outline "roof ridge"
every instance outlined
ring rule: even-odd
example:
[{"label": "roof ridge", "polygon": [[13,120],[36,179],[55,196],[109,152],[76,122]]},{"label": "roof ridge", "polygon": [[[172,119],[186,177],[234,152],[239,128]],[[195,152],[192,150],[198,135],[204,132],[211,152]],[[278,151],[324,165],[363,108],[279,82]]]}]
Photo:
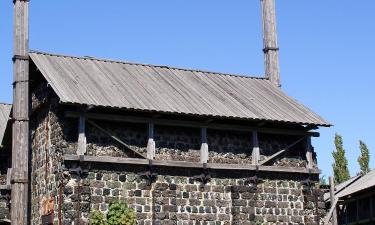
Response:
[{"label": "roof ridge", "polygon": [[109,59],[99,58],[88,56],[75,56],[67,55],[52,53],[38,51],[34,50],[30,50],[30,54],[31,53],[54,56],[59,57],[66,57],[80,59],[86,59],[99,61],[108,62],[119,63],[131,65],[135,65],[146,66],[163,68],[180,70],[185,71],[190,71],[206,73],[227,76],[231,76],[236,77],[253,79],[268,80],[268,78],[266,77],[259,77],[251,75],[245,75],[230,73],[219,72],[204,70],[198,69],[184,68],[165,65],[159,65],[142,63],[132,62],[121,60],[115,60]]}]

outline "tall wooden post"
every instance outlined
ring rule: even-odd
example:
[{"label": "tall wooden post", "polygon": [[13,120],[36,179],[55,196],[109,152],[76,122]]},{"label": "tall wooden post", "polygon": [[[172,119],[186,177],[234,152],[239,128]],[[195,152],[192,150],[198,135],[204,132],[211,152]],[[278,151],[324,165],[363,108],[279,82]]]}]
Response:
[{"label": "tall wooden post", "polygon": [[206,127],[202,127],[201,130],[201,141],[200,158],[200,162],[203,163],[207,163],[208,161],[209,154],[208,150],[207,135],[207,129]]},{"label": "tall wooden post", "polygon": [[312,169],[314,165],[313,156],[313,149],[311,143],[311,136],[307,136],[309,137],[306,137],[306,151],[307,167],[308,169]]},{"label": "tall wooden post", "polygon": [[28,39],[29,35],[28,30],[28,0],[13,0],[14,4],[14,45],[13,68],[14,77],[13,96],[13,118],[12,157],[11,200],[11,224],[16,225],[26,225],[28,222],[28,184],[29,140],[29,58],[28,53],[29,49],[28,44]]},{"label": "tall wooden post", "polygon": [[155,160],[155,148],[154,133],[154,123],[152,122],[151,121],[148,125],[148,135],[147,152],[147,159],[153,160],[154,158]]},{"label": "tall wooden post", "polygon": [[252,163],[253,165],[257,165],[259,164],[260,152],[258,137],[258,133],[256,130],[252,132],[252,142],[253,146],[252,157]]},{"label": "tall wooden post", "polygon": [[[334,203],[335,201],[335,193],[334,180],[332,176],[330,176],[329,179],[330,190],[330,194],[331,204],[336,204]],[[336,207],[333,211],[332,216],[332,225],[338,225],[337,218],[337,214]]]},{"label": "tall wooden post", "polygon": [[281,87],[280,82],[279,63],[277,39],[276,21],[275,4],[275,0],[261,0],[262,6],[262,12],[263,34],[263,38],[264,48],[263,48],[265,64],[265,75],[272,83],[278,87]]}]

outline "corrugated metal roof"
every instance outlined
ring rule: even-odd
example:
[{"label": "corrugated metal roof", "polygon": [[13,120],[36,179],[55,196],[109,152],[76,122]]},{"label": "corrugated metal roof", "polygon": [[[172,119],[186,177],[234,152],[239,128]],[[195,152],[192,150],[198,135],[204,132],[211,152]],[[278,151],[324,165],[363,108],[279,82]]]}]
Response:
[{"label": "corrugated metal roof", "polygon": [[337,195],[338,198],[346,197],[346,196],[354,194],[372,187],[375,187],[375,169],[374,169],[354,182],[339,193]]},{"label": "corrugated metal roof", "polygon": [[307,108],[288,96],[266,79],[186,69],[182,69],[171,67],[140,64],[82,57],[75,57],[36,52],[31,52],[30,57],[57,94],[63,103],[72,103],[148,111],[153,111],[191,115],[199,115],[230,118],[263,120],[327,126],[330,124]]},{"label": "corrugated metal roof", "polygon": [[7,126],[10,116],[10,114],[12,106],[9,104],[0,103],[0,144],[1,146],[4,136]]}]

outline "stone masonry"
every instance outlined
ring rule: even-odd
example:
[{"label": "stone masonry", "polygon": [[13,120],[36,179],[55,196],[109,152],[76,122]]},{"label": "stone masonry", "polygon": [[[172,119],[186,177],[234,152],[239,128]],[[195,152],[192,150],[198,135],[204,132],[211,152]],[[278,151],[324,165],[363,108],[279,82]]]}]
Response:
[{"label": "stone masonry", "polygon": [[90,212],[94,209],[107,212],[110,202],[125,202],[135,210],[138,223],[144,225],[159,224],[163,225],[206,224],[211,225],[248,224],[316,224],[314,215],[317,211],[323,215],[324,211],[324,204],[322,200],[322,194],[318,191],[317,196],[307,194],[309,188],[302,185],[300,181],[286,177],[282,180],[270,178],[258,184],[255,188],[247,184],[242,174],[212,172],[213,178],[209,183],[203,184],[191,178],[188,174],[200,171],[180,171],[176,169],[172,172],[168,169],[159,168],[156,180],[149,186],[143,178],[136,174],[143,169],[135,166],[123,166],[115,170],[101,169],[111,167],[107,165],[97,165],[97,169],[93,169],[81,178],[73,174],[64,188],[64,224],[72,224],[87,223]]},{"label": "stone masonry", "polygon": [[[306,179],[308,175],[301,177],[294,174],[258,174],[263,179],[255,188],[245,180],[254,175],[254,171],[209,171],[212,178],[206,185],[196,180],[194,176],[201,174],[202,168],[185,169],[161,167],[155,168],[157,175],[150,186],[147,181],[138,174],[147,170],[146,166],[103,164],[81,165],[85,170],[81,176],[71,171],[74,165],[63,161],[62,156],[66,154],[76,154],[78,135],[78,119],[65,118],[65,110],[52,95],[47,98],[37,95],[33,97],[33,113],[31,119],[32,155],[31,188],[31,214],[32,224],[40,225],[44,198],[54,198],[54,220],[57,225],[60,218],[63,225],[87,224],[90,212],[95,209],[107,212],[110,202],[123,201],[135,210],[138,224],[187,225],[272,224],[315,224],[324,211],[320,191],[302,185],[301,181]],[[155,126],[156,159],[197,162],[199,158],[200,138],[200,129],[165,126]],[[208,130],[208,139],[210,162],[239,164],[251,162],[252,136],[245,132],[239,132]],[[135,157],[130,150],[119,144],[106,134],[90,124],[86,122],[87,148],[87,156]],[[95,121],[99,126],[115,135],[138,153],[145,154],[147,139],[147,126],[143,124],[125,123],[111,123]],[[295,141],[296,137],[274,137],[270,135],[260,136],[261,153],[264,157],[277,151]],[[301,167],[305,164],[303,149],[304,143],[295,146],[291,153],[275,162],[282,166]]]}]

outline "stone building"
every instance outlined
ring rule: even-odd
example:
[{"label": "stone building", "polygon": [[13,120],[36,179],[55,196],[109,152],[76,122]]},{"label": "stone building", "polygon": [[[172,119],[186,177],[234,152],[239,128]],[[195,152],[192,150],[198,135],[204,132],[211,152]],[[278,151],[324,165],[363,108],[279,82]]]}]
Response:
[{"label": "stone building", "polygon": [[[14,0],[14,97],[12,123],[12,138],[12,150],[6,144],[2,161],[1,174],[7,173],[5,192],[1,191],[1,212],[8,213],[11,202],[11,219],[14,224],[25,225],[29,222],[34,225],[47,224],[70,225],[87,224],[90,213],[95,209],[106,213],[111,202],[125,202],[135,210],[138,225],[176,225],[318,224],[325,213],[322,193],[315,184],[320,178],[314,149],[311,144],[311,138],[320,136],[316,129],[330,124],[306,107],[284,93],[280,88],[275,9],[275,0],[262,0],[263,31],[265,62],[265,77],[253,77],[163,66],[141,64],[84,57],[76,57],[29,51],[28,42],[28,0]],[[11,183],[11,201],[6,197]],[[12,157],[12,170],[10,164],[2,164]],[[13,156],[4,153],[12,151]]]},{"label": "stone building", "polygon": [[9,121],[11,110],[11,105],[2,103],[0,103],[0,224],[7,223],[10,221],[9,207],[10,205],[10,183],[9,176],[7,176],[9,169],[7,169],[11,167],[11,129]]},{"label": "stone building", "polygon": [[30,52],[30,78],[33,82],[30,87],[31,107],[30,117],[31,175],[31,224],[41,224],[42,219],[57,224],[87,224],[90,212],[95,209],[106,213],[111,202],[124,201],[135,210],[138,224],[316,224],[325,213],[322,193],[312,184],[318,181],[319,171],[314,150],[311,144],[311,137],[320,136],[315,130],[318,126],[330,126],[322,118],[284,93],[267,79],[162,66],[139,64],[83,57],[75,57],[36,52]]}]

